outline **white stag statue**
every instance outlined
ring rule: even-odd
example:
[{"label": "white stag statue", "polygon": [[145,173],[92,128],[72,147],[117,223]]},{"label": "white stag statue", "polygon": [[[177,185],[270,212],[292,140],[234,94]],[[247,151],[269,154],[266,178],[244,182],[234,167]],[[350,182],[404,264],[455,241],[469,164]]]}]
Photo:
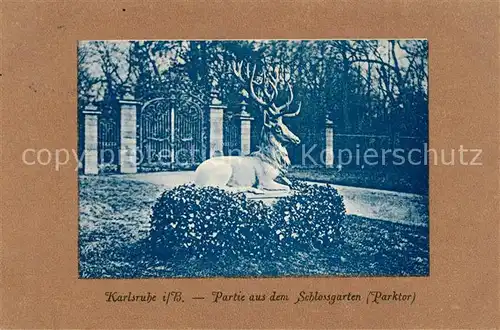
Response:
[{"label": "white stag statue", "polygon": [[[221,156],[208,159],[198,166],[195,175],[195,184],[199,186],[213,186],[226,189],[263,194],[267,191],[290,191],[290,181],[284,176],[290,164],[287,150],[284,146],[290,143],[299,145],[300,139],[283,123],[283,117],[292,117],[298,115],[300,111],[300,102],[296,110],[289,111],[294,98],[292,87],[289,81],[283,83],[288,91],[288,97],[286,102],[280,105],[275,104],[280,90],[280,84],[279,71],[273,72],[263,71],[260,77],[256,78],[256,65],[251,70],[249,63],[243,68],[243,62],[237,64],[233,61],[233,71],[237,78],[243,83],[248,94],[264,109],[264,124],[261,135],[259,150],[248,155],[238,156]],[[275,181],[279,176],[287,185],[281,184]]]}]

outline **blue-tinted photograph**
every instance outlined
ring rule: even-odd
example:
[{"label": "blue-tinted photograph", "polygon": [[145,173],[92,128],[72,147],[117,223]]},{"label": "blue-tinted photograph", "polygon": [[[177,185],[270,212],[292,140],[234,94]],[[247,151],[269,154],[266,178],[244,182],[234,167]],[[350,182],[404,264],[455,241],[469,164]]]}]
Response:
[{"label": "blue-tinted photograph", "polygon": [[400,277],[429,275],[428,75],[428,41],[421,39],[395,40],[99,40],[79,41],[77,50],[79,191],[78,250],[79,278],[107,278],[308,277]]}]

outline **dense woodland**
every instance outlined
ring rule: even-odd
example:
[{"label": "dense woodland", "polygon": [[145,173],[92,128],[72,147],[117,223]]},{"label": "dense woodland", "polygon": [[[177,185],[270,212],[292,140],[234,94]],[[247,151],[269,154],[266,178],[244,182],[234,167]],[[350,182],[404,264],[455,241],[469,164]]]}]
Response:
[{"label": "dense woodland", "polygon": [[322,120],[327,116],[333,120],[337,132],[352,133],[366,133],[371,132],[381,134],[396,132],[400,135],[425,137],[427,133],[428,75],[428,42],[421,40],[347,40],[295,41],[280,40],[276,41],[142,41],[120,42],[94,41],[81,43],[78,50],[79,96],[80,106],[94,100],[102,100],[112,105],[122,92],[125,84],[133,85],[136,99],[147,100],[157,96],[187,89],[204,99],[208,98],[214,84],[221,93],[225,104],[235,104],[241,101],[241,87],[232,73],[231,65],[233,61],[247,61],[258,66],[258,70],[280,70],[283,80],[290,80],[294,88],[296,99],[302,101],[302,120]]}]

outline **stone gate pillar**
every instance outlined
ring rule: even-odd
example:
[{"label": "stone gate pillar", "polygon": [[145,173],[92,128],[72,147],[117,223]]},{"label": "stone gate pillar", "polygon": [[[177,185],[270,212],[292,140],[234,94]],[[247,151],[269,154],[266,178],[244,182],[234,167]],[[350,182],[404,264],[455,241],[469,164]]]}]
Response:
[{"label": "stone gate pillar", "polygon": [[84,150],[83,148],[84,161],[83,174],[99,174],[99,161],[97,157],[98,151],[97,142],[98,136],[99,116],[101,113],[94,104],[88,104],[83,111],[84,121]]},{"label": "stone gate pillar", "polygon": [[141,102],[135,101],[134,97],[131,92],[131,89],[126,87],[126,93],[120,101],[119,99],[120,109],[120,152],[119,159],[120,173],[137,173],[137,108],[140,103]]},{"label": "stone gate pillar", "polygon": [[213,87],[211,94],[210,115],[210,147],[209,154],[210,158],[219,155],[223,155],[223,117],[224,111],[227,107],[219,100],[219,94],[217,90]]},{"label": "stone gate pillar", "polygon": [[334,161],[334,136],[333,121],[329,119],[326,119],[325,125],[326,129],[325,134],[326,137],[325,142],[325,163],[326,167],[333,167]]},{"label": "stone gate pillar", "polygon": [[250,154],[251,150],[251,123],[253,119],[250,114],[246,111],[247,105],[248,105],[244,99],[240,104],[241,108],[240,118],[241,122],[241,155],[246,155]]}]

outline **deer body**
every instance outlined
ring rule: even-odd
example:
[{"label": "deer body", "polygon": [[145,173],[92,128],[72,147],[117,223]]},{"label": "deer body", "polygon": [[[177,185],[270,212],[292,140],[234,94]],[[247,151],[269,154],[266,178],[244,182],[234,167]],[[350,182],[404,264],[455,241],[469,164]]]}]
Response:
[{"label": "deer body", "polygon": [[[289,112],[288,108],[293,100],[293,94],[290,83],[288,85],[290,96],[284,105],[278,106],[273,102],[278,94],[278,77],[264,75],[260,84],[263,88],[262,92],[266,98],[266,101],[255,92],[255,65],[252,72],[247,64],[246,76],[247,80],[243,79],[242,64],[237,67],[233,63],[233,68],[236,75],[242,82],[249,84],[246,89],[250,91],[251,97],[264,107],[264,125],[262,131],[260,144],[258,151],[246,156],[222,156],[209,159],[200,164],[195,173],[195,184],[201,186],[213,186],[241,191],[248,191],[256,193],[264,193],[263,190],[282,191],[288,191],[290,187],[274,181],[280,176],[288,183],[284,175],[290,163],[287,150],[285,144],[299,144],[300,140],[283,122],[282,118],[294,116],[300,112],[300,104],[297,111]],[[267,89],[271,87],[271,93]]]},{"label": "deer body", "polygon": [[300,143],[299,138],[286,128],[280,128],[281,132],[286,131],[287,135],[282,136],[279,141],[269,127],[264,127],[261,137],[261,141],[259,150],[247,156],[229,156],[215,157],[205,161],[198,167],[195,174],[196,178],[195,183],[200,186],[206,186],[229,187],[261,193],[261,190],[289,190],[288,186],[280,184],[274,181],[278,177],[285,174],[290,162],[287,150],[282,144],[287,142],[294,143]]},{"label": "deer body", "polygon": [[255,192],[259,193],[263,190],[288,190],[288,187],[274,182],[280,173],[275,167],[270,164],[263,162],[258,156],[228,156],[226,157],[217,157],[206,161],[197,168],[195,184],[201,186],[213,186],[221,188],[234,188],[238,190]]}]

